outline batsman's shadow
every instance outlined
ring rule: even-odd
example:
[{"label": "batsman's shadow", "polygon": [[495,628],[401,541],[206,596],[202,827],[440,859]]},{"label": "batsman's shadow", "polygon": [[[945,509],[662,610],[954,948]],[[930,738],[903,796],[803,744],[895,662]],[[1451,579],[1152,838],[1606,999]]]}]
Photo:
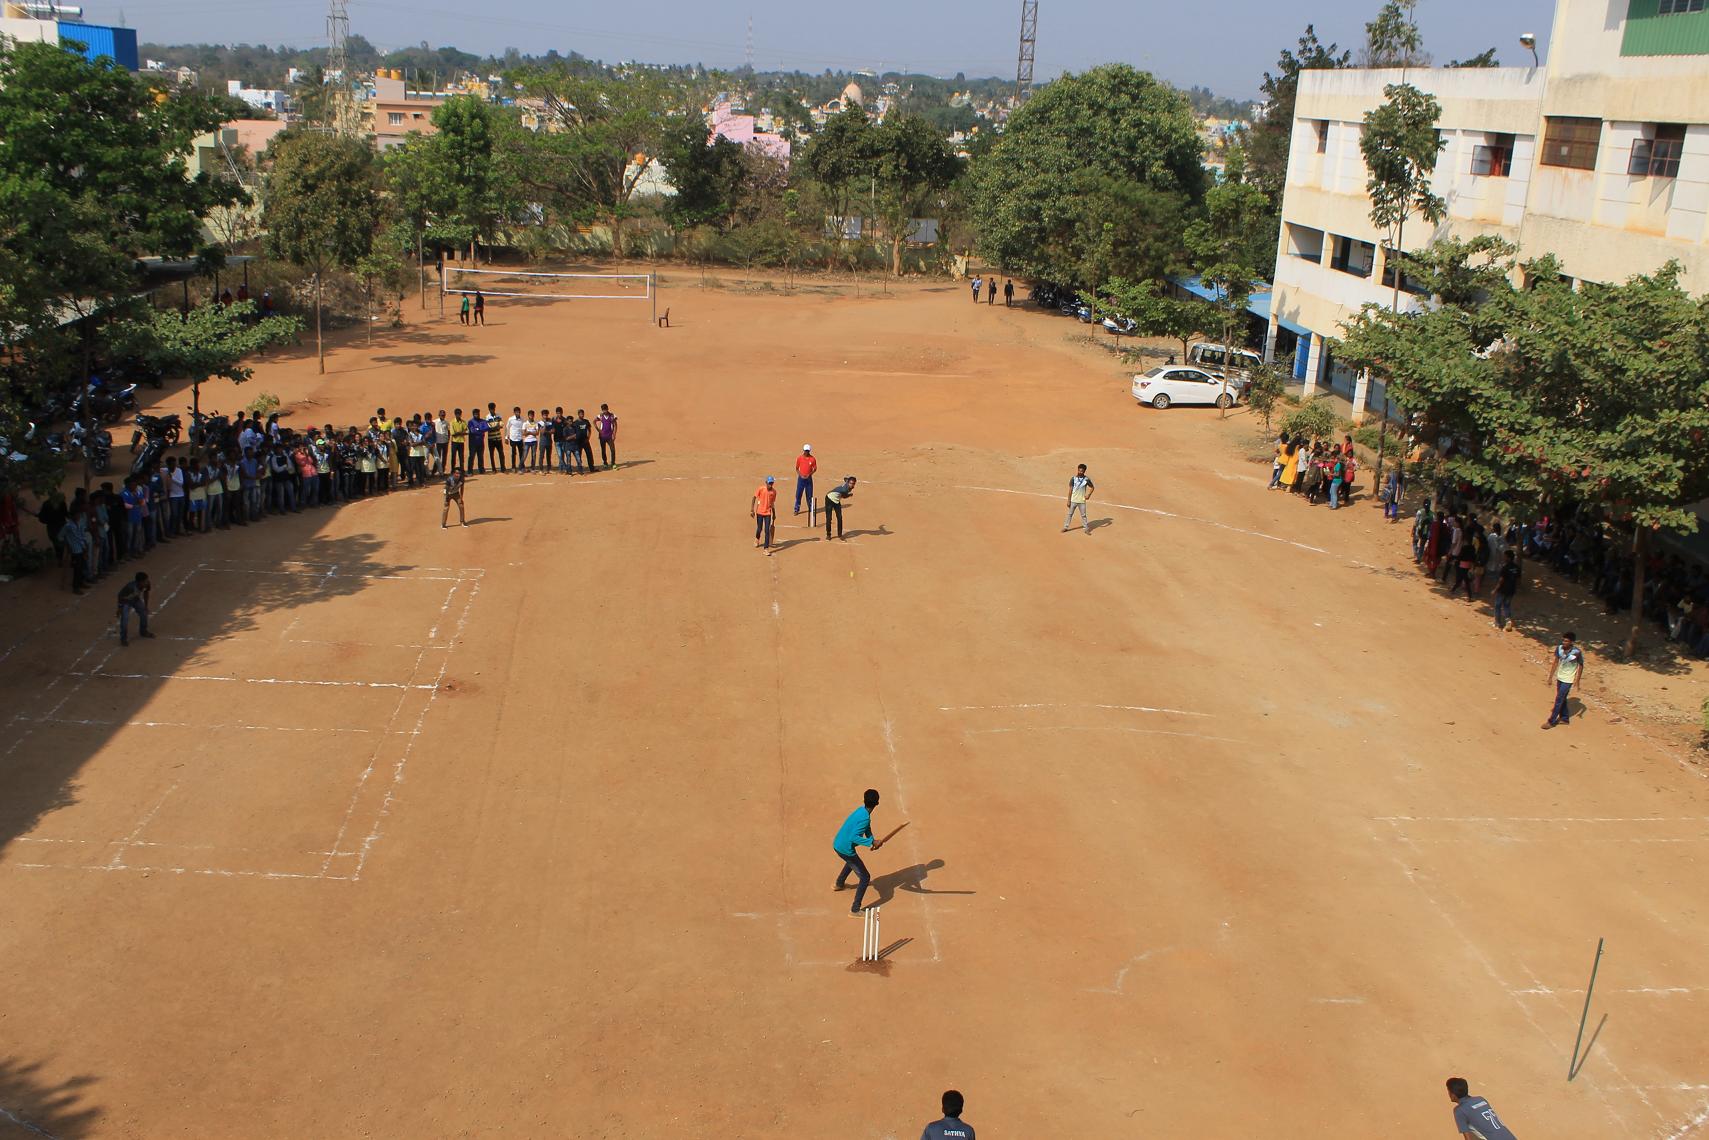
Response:
[{"label": "batsman's shadow", "polygon": [[929,862],[917,864],[873,877],[871,887],[877,897],[874,905],[883,905],[891,901],[898,891],[922,894],[947,895],[971,895],[977,893],[970,890],[952,890],[927,888],[924,884],[927,877],[931,872],[941,869],[945,864],[943,859],[934,859]]}]

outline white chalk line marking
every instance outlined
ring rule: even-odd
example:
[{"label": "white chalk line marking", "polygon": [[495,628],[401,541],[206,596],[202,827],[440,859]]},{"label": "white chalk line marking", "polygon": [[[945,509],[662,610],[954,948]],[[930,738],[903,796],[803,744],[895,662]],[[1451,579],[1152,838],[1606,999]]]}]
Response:
[{"label": "white chalk line marking", "polygon": [[87,672],[68,671],[65,675],[87,678],[130,680],[237,683],[251,684],[365,688],[374,689],[433,689],[431,685],[396,682],[379,682],[274,678],[254,678],[218,675],[124,673],[96,670]]},{"label": "white chalk line marking", "polygon": [[1461,817],[1376,816],[1371,818],[1376,822],[1399,823],[1413,822],[1432,823],[1534,823],[1558,824],[1581,823],[1601,824],[1608,823],[1668,823],[1672,822],[1709,823],[1709,816],[1649,817],[1497,817],[1491,816]]},{"label": "white chalk line marking", "polygon": [[174,782],[137,824],[130,834],[119,843],[106,869],[111,870],[127,869],[123,858],[128,849],[137,842],[142,833],[159,812],[166,802],[179,787],[178,783]]},{"label": "white chalk line marking", "polygon": [[1709,1123],[1709,1103],[1687,1119],[1672,1131],[1668,1132],[1661,1140],[1683,1140]]},{"label": "white chalk line marking", "polygon": [[1160,707],[1090,703],[1079,704],[1068,703],[1018,703],[1010,704],[947,706],[939,706],[939,711],[952,712],[977,711],[1088,708],[1093,709],[1187,716],[1207,718],[1213,715],[1208,713]]},{"label": "white chalk line marking", "polygon": [[[1557,1044],[1534,1016],[1528,1003],[1513,994],[1514,987],[1507,984],[1483,950],[1465,931],[1455,918],[1453,912],[1429,889],[1401,856],[1391,850],[1390,855],[1397,868],[1436,912],[1447,928],[1453,931],[1498,989],[1507,994],[1526,1021],[1543,1041],[1552,1048]],[[1590,1085],[1616,1125],[1625,1125],[1599,1081],[1590,1081]],[[1389,824],[1400,843],[1412,846],[1414,854],[1423,863],[1423,854],[1397,824]]]},{"label": "white chalk line marking", "polygon": [[[1666,996],[1688,995],[1709,992],[1709,987],[1701,986],[1663,986],[1651,987],[1608,988],[1597,992],[1611,994]],[[1510,993],[1517,995],[1583,995],[1586,991],[1582,988],[1535,986],[1511,990]]]},{"label": "white chalk line marking", "polygon": [[[409,734],[402,752],[394,766],[392,780],[382,801],[371,830],[359,848],[356,866],[351,877],[359,878],[375,844],[381,836],[384,820],[388,817],[404,778],[405,768],[411,756],[416,742],[422,732],[426,719],[443,684],[450,660],[450,653],[442,656],[428,696]],[[473,606],[479,594],[480,578],[467,579],[469,588],[460,614],[449,639],[449,644],[454,645],[461,641]],[[339,847],[335,844],[333,850],[338,853]]]},{"label": "white chalk line marking", "polygon": [[1366,999],[1359,997],[1320,997],[1312,999],[1313,1004],[1344,1005],[1366,1005]]},{"label": "white chalk line marking", "polygon": [[[454,575],[406,574],[346,574],[345,578],[362,581],[464,581],[464,576]],[[206,566],[201,568],[207,573],[244,574],[260,576],[311,577],[294,571],[275,569]],[[333,571],[329,571],[324,575],[319,576],[319,583],[324,586]]]},{"label": "white chalk line marking", "polygon": [[[20,715],[14,719],[32,723],[105,728],[126,727],[281,732],[343,734],[361,734],[384,733],[388,730],[359,727],[346,727],[298,726],[192,722],[135,720],[106,720],[82,718],[30,717]],[[401,729],[392,734],[407,735]]]},{"label": "white chalk line marking", "polygon": [[1133,967],[1150,959],[1154,956],[1164,954],[1174,950],[1173,945],[1147,950],[1129,959],[1117,972],[1110,987],[1089,988],[1085,992],[1125,995],[1125,979]]},{"label": "white chalk line marking", "polygon": [[[343,845],[356,809],[368,781],[378,764],[385,742],[382,737],[371,752],[367,764],[359,775],[333,841],[323,858],[321,874],[329,874],[332,861],[343,853]],[[409,692],[405,691],[400,693],[386,722],[387,734],[392,732]],[[416,676],[426,655],[423,649],[418,654],[407,676],[412,679]],[[457,583],[447,590],[446,606],[457,589]],[[441,676],[445,663],[450,659],[448,655],[441,659]],[[405,745],[405,756],[413,741],[413,737]],[[360,874],[362,860],[358,859],[356,874]],[[430,703],[435,694],[431,694],[423,707]],[[419,719],[415,728],[419,731],[420,725]]]},{"label": "white chalk line marking", "polygon": [[[67,676],[78,678],[43,715],[32,717],[21,713],[13,715],[11,724],[57,724],[114,727],[120,726],[234,729],[269,731],[309,731],[365,733],[407,737],[404,752],[405,759],[421,731],[423,718],[443,678],[450,657],[443,658],[437,679],[432,685],[410,683],[314,681],[288,679],[106,673],[104,667],[119,651],[112,647],[90,670],[79,671],[75,667],[93,654],[97,654],[110,633],[110,629],[97,636],[73,663],[74,668],[55,675],[43,690],[44,697]],[[427,690],[431,693],[415,726],[409,730],[384,729],[313,729],[251,725],[210,725],[176,722],[127,721],[113,722],[57,717],[57,713],[96,676],[123,679],[228,681],[261,684],[298,684],[400,689],[399,708],[411,690]],[[368,850],[379,835],[379,820],[360,851],[340,851],[336,842],[330,852],[315,852],[326,857],[320,873],[140,865],[123,862],[127,851],[136,847],[175,847],[188,850],[214,850],[216,845],[171,845],[142,840],[140,834],[179,785],[174,783],[126,839],[97,841],[39,839],[34,841],[118,846],[113,859],[105,864],[74,865],[8,861],[5,866],[45,870],[131,871],[202,875],[231,878],[358,880]],[[470,597],[457,628],[460,634],[484,571],[476,568],[471,572],[451,571],[462,576],[451,578],[421,578],[421,580],[452,581],[448,597],[456,592],[458,582],[471,582]],[[219,570],[204,563],[189,568],[177,586],[151,611],[151,616],[164,610],[196,573]],[[340,564],[285,561],[274,565],[315,566],[323,583],[337,572]],[[331,859],[358,856],[358,865],[351,875],[330,874]],[[417,661],[409,676],[414,676],[429,649],[449,649],[456,639],[456,635],[445,645],[405,646],[418,649]],[[33,726],[14,738],[0,758],[11,756],[33,731]],[[383,819],[402,774],[401,759],[394,774],[394,783],[380,809]],[[376,575],[363,577],[415,580],[417,576]],[[170,640],[209,640],[213,639],[174,638]],[[31,841],[33,837],[16,837],[22,841]]]},{"label": "white chalk line marking", "polygon": [[[1313,553],[1329,555],[1330,551],[1286,538],[1201,517],[1184,515],[1160,509],[1099,499],[1096,504],[1099,508],[1126,510],[1181,521],[1193,522],[1240,534],[1286,545]],[[972,485],[956,485],[949,488],[955,490],[1005,494],[1055,500],[1063,498],[1061,494]]]},{"label": "white chalk line marking", "polygon": [[965,734],[974,735],[1028,732],[1108,732],[1190,738],[1218,742],[1245,744],[1243,740],[1190,732],[1153,729],[1142,729],[1125,726],[1071,725],[1032,725],[963,730]]},{"label": "white chalk line marking", "polygon": [[[905,820],[908,816],[901,765],[894,739],[892,722],[886,711],[882,723],[882,736],[889,760],[898,808]],[[933,913],[933,901],[930,893],[920,892],[922,913],[932,951],[931,962],[941,961],[941,947]],[[918,845],[918,836],[915,829],[909,829],[908,838],[910,857],[916,865],[923,865]],[[880,694],[881,710],[883,705],[882,694]]]},{"label": "white chalk line marking", "polygon": [[35,1135],[46,1138],[46,1140],[59,1140],[55,1135],[25,1119],[18,1116],[3,1106],[0,1106],[0,1116],[17,1126]]}]

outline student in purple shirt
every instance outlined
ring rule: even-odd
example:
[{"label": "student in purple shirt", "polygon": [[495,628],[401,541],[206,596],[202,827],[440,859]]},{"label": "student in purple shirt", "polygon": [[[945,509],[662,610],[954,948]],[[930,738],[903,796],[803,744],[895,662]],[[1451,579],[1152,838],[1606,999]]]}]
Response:
[{"label": "student in purple shirt", "polygon": [[618,419],[610,410],[608,405],[602,403],[600,414],[594,419],[600,443],[601,460],[608,470],[616,466],[617,456],[615,441]]},{"label": "student in purple shirt", "polygon": [[1468,1083],[1464,1078],[1450,1077],[1446,1083],[1449,1098],[1455,1105],[1453,1112],[1456,1128],[1461,1134],[1474,1140],[1516,1140],[1515,1134],[1502,1123],[1485,1098],[1471,1096]]},{"label": "student in purple shirt", "polygon": [[927,1124],[923,1130],[921,1140],[975,1140],[975,1130],[960,1119],[964,1106],[964,1098],[958,1090],[947,1090],[942,1095],[943,1118]]}]

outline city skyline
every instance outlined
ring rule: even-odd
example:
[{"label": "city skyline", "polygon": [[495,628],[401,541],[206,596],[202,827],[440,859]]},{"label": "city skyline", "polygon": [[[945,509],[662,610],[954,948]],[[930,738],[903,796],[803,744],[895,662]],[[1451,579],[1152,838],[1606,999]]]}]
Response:
[{"label": "city skyline", "polygon": [[[994,7],[961,0],[924,9],[890,0],[870,2],[855,20],[770,0],[719,10],[681,0],[658,0],[644,29],[625,29],[609,14],[583,4],[555,7],[536,0],[510,0],[470,19],[468,13],[383,0],[351,0],[349,29],[385,52],[422,43],[496,57],[512,46],[528,54],[577,52],[591,58],[738,68],[747,56],[748,15],[753,19],[753,63],[759,70],[902,70],[946,76],[1013,76],[1019,25],[1019,5]],[[1142,26],[1115,0],[1045,0],[1040,11],[1036,74],[1039,81],[1106,62],[1128,62],[1182,87],[1198,85],[1234,98],[1257,98],[1261,76],[1312,22],[1321,38],[1357,52],[1378,0],[1323,0],[1309,11],[1246,0],[1218,8],[1215,21],[1199,8],[1159,10]],[[140,10],[111,0],[85,4],[85,19],[93,23],[131,23],[143,41],[166,44],[243,43],[313,47],[325,44],[325,4],[319,0],[275,0],[264,5],[216,0],[167,0]],[[1531,61],[1517,39],[1522,32],[1534,32],[1546,58],[1553,0],[1511,0],[1494,20],[1479,0],[1429,0],[1417,12],[1426,48],[1440,64],[1494,47],[1503,63],[1517,66]],[[1230,14],[1238,16],[1239,41],[1224,36]]]}]

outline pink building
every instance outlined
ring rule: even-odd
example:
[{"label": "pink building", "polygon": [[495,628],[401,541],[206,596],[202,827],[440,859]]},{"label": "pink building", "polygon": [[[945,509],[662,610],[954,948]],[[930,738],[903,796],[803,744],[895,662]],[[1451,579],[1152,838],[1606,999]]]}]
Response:
[{"label": "pink building", "polygon": [[779,134],[756,130],[756,116],[734,112],[730,103],[719,103],[712,113],[711,130],[708,142],[722,138],[747,148],[755,148],[761,153],[787,164],[791,156],[791,143]]}]

